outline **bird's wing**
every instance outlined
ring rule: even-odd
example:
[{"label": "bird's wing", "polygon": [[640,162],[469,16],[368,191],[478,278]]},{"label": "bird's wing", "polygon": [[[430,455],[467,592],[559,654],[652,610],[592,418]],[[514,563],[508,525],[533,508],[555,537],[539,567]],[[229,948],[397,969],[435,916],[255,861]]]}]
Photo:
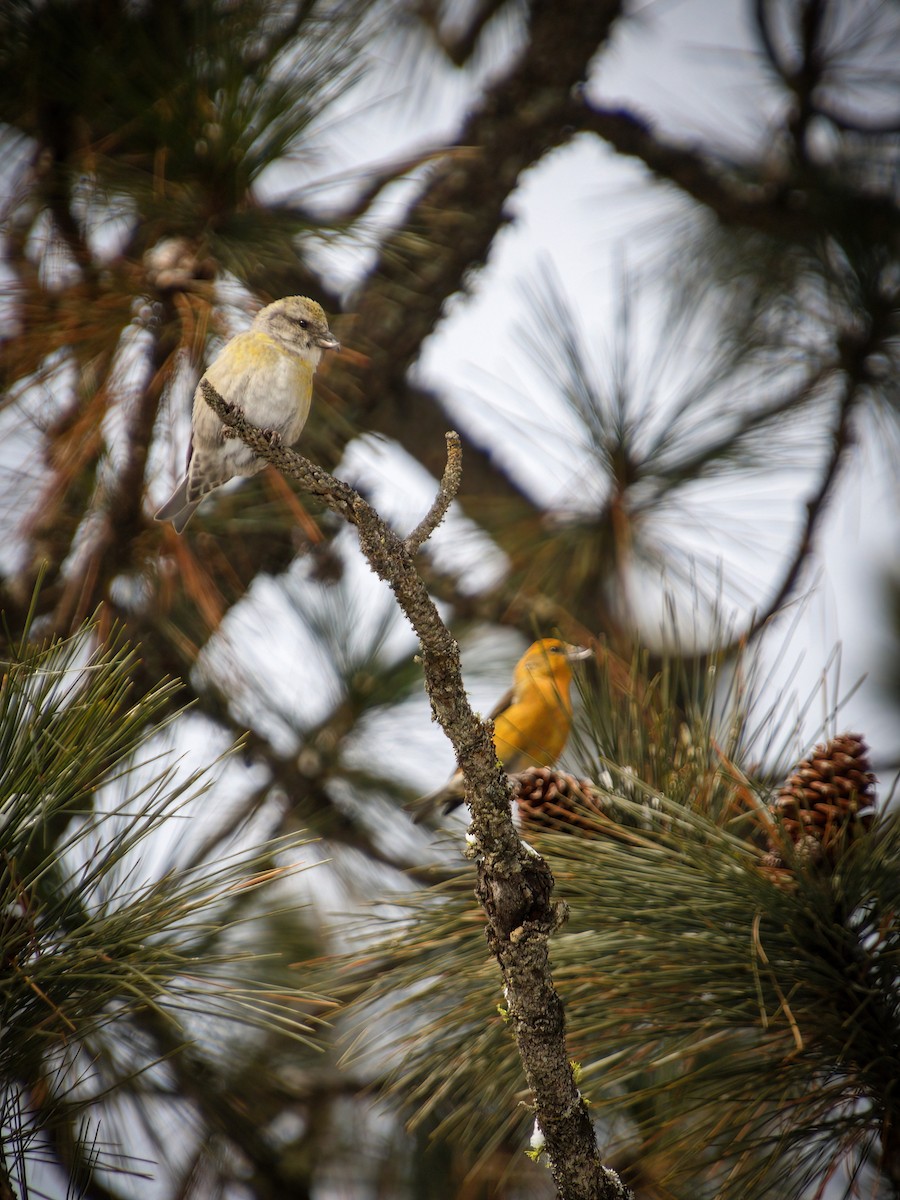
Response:
[{"label": "bird's wing", "polygon": [[528,767],[536,765],[537,756],[540,752],[540,732],[534,728],[533,716],[524,705],[513,703],[496,716],[494,739],[498,755],[503,764],[507,774],[516,774]]},{"label": "bird's wing", "polygon": [[498,701],[494,706],[488,716],[488,719],[495,721],[497,717],[512,705],[516,699],[515,690],[512,686]]},{"label": "bird's wing", "polygon": [[458,768],[446,784],[432,792],[404,804],[406,810],[412,814],[413,823],[418,824],[437,814],[440,809],[446,814],[462,804],[465,796],[465,787],[462,773]]}]

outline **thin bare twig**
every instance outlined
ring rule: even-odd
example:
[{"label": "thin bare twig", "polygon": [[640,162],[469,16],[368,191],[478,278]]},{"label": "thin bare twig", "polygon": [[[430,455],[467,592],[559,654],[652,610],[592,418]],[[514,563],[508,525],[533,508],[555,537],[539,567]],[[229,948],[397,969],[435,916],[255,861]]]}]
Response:
[{"label": "thin bare twig", "polygon": [[409,535],[404,540],[404,547],[413,556],[441,523],[450,505],[457,495],[461,484],[462,470],[462,452],[459,434],[453,430],[446,433],[447,453],[447,460],[438,493],[428,513]]},{"label": "thin bare twig", "polygon": [[804,567],[809,560],[815,537],[838,478],[840,468],[852,443],[851,417],[855,407],[855,389],[848,387],[840,405],[836,422],[832,435],[832,451],[825,463],[816,492],[805,502],[806,513],[794,551],[775,594],[762,612],[756,615],[743,637],[749,639],[756,636],[793,596]]},{"label": "thin bare twig", "polygon": [[865,396],[872,356],[881,349],[886,339],[892,336],[893,326],[890,305],[883,305],[874,311],[868,328],[853,336],[847,335],[839,339],[840,368],[843,374],[842,388],[831,434],[831,450],[823,466],[818,486],[806,503],[806,515],[797,540],[794,554],[787,565],[781,582],[771,600],[762,612],[757,614],[743,637],[754,638],[791,598],[811,553],[815,538],[840,474],[841,467],[855,442],[853,419]]},{"label": "thin bare twig", "polygon": [[[470,841],[478,872],[476,891],[488,917],[488,942],[501,968],[506,1004],[558,1194],[568,1200],[626,1200],[631,1194],[601,1159],[591,1121],[568,1059],[563,1006],[553,984],[549,955],[549,937],[566,917],[565,906],[551,901],[554,879],[545,861],[518,838],[510,814],[510,783],[496,755],[490,723],[477,720],[468,703],[462,679],[458,646],[442,621],[415,567],[412,550],[351,487],[282,445],[280,438],[249,423],[240,410],[224,401],[206,380],[201,383],[204,397],[223,422],[255,452],[297,480],[331,509],[356,526],[361,548],[372,570],[389,585],[420,641],[425,682],[433,714],[452,743],[464,776],[471,814]],[[423,530],[415,549],[428,537],[428,516],[415,531]],[[449,461],[445,474],[450,495],[455,468]],[[448,460],[457,454],[448,438]]]}]

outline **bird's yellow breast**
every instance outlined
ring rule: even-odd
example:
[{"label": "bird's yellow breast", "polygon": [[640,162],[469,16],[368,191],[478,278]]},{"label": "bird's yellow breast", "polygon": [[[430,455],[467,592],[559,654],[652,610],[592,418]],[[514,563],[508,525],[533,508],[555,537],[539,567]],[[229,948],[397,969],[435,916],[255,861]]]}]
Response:
[{"label": "bird's yellow breast", "polygon": [[250,421],[261,428],[270,428],[279,432],[287,444],[292,444],[299,436],[308,415],[311,403],[314,366],[306,357],[287,350],[267,334],[258,330],[250,330],[233,338],[225,347],[206,372],[207,379],[226,400],[239,406]]},{"label": "bird's yellow breast", "polygon": [[495,718],[494,740],[498,756],[506,769],[514,773],[531,766],[548,766],[553,764],[562,752],[570,732],[572,712],[570,695],[571,671],[565,659],[558,659],[545,670],[532,671],[518,682],[513,702]]},{"label": "bird's yellow breast", "polygon": [[281,376],[293,376],[297,380],[311,380],[314,368],[313,363],[304,355],[289,351],[269,335],[259,330],[249,330],[233,338],[223,349],[208,369],[207,375],[214,387],[232,378],[245,376],[250,373],[264,378],[273,371]]}]

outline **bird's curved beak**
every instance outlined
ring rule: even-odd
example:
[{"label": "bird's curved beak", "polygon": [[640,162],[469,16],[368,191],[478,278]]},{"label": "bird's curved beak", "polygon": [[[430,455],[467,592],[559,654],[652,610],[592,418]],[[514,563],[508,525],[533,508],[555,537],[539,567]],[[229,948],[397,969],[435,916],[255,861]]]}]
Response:
[{"label": "bird's curved beak", "polygon": [[317,345],[323,349],[328,349],[340,351],[341,347],[339,342],[330,331],[325,333],[317,335],[315,340]]},{"label": "bird's curved beak", "polygon": [[568,661],[573,662],[585,660],[593,655],[593,650],[589,648],[568,644],[567,643],[565,651],[566,657]]}]

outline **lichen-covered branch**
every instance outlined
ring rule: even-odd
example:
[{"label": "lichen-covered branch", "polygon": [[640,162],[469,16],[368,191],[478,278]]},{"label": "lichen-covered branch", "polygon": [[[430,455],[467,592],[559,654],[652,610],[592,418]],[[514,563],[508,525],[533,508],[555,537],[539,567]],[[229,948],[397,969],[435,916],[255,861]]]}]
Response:
[{"label": "lichen-covered branch", "polygon": [[458,493],[462,475],[462,454],[460,436],[454,431],[446,433],[447,453],[447,461],[438,492],[429,511],[419,524],[404,540],[404,546],[411,555],[415,555],[421,546],[441,523],[451,503]]},{"label": "lichen-covered branch", "polygon": [[361,549],[374,572],[388,584],[419,639],[426,685],[433,714],[452,744],[465,779],[472,819],[470,835],[478,870],[477,892],[488,918],[488,942],[502,970],[506,1003],[558,1193],[567,1200],[624,1200],[629,1194],[614,1173],[603,1166],[590,1117],[576,1084],[566,1049],[564,1012],[551,978],[548,939],[564,918],[565,908],[552,902],[553,877],[545,861],[518,838],[510,814],[510,783],[494,751],[491,723],[480,721],[470,709],[462,679],[458,646],[443,623],[415,567],[413,555],[437,523],[432,514],[444,512],[459,477],[458,447],[451,438],[441,497],[406,544],[355,490],[281,444],[279,437],[250,425],[240,410],[229,404],[204,380],[203,395],[228,428],[266,460],[293,477],[331,509],[356,526]]}]

